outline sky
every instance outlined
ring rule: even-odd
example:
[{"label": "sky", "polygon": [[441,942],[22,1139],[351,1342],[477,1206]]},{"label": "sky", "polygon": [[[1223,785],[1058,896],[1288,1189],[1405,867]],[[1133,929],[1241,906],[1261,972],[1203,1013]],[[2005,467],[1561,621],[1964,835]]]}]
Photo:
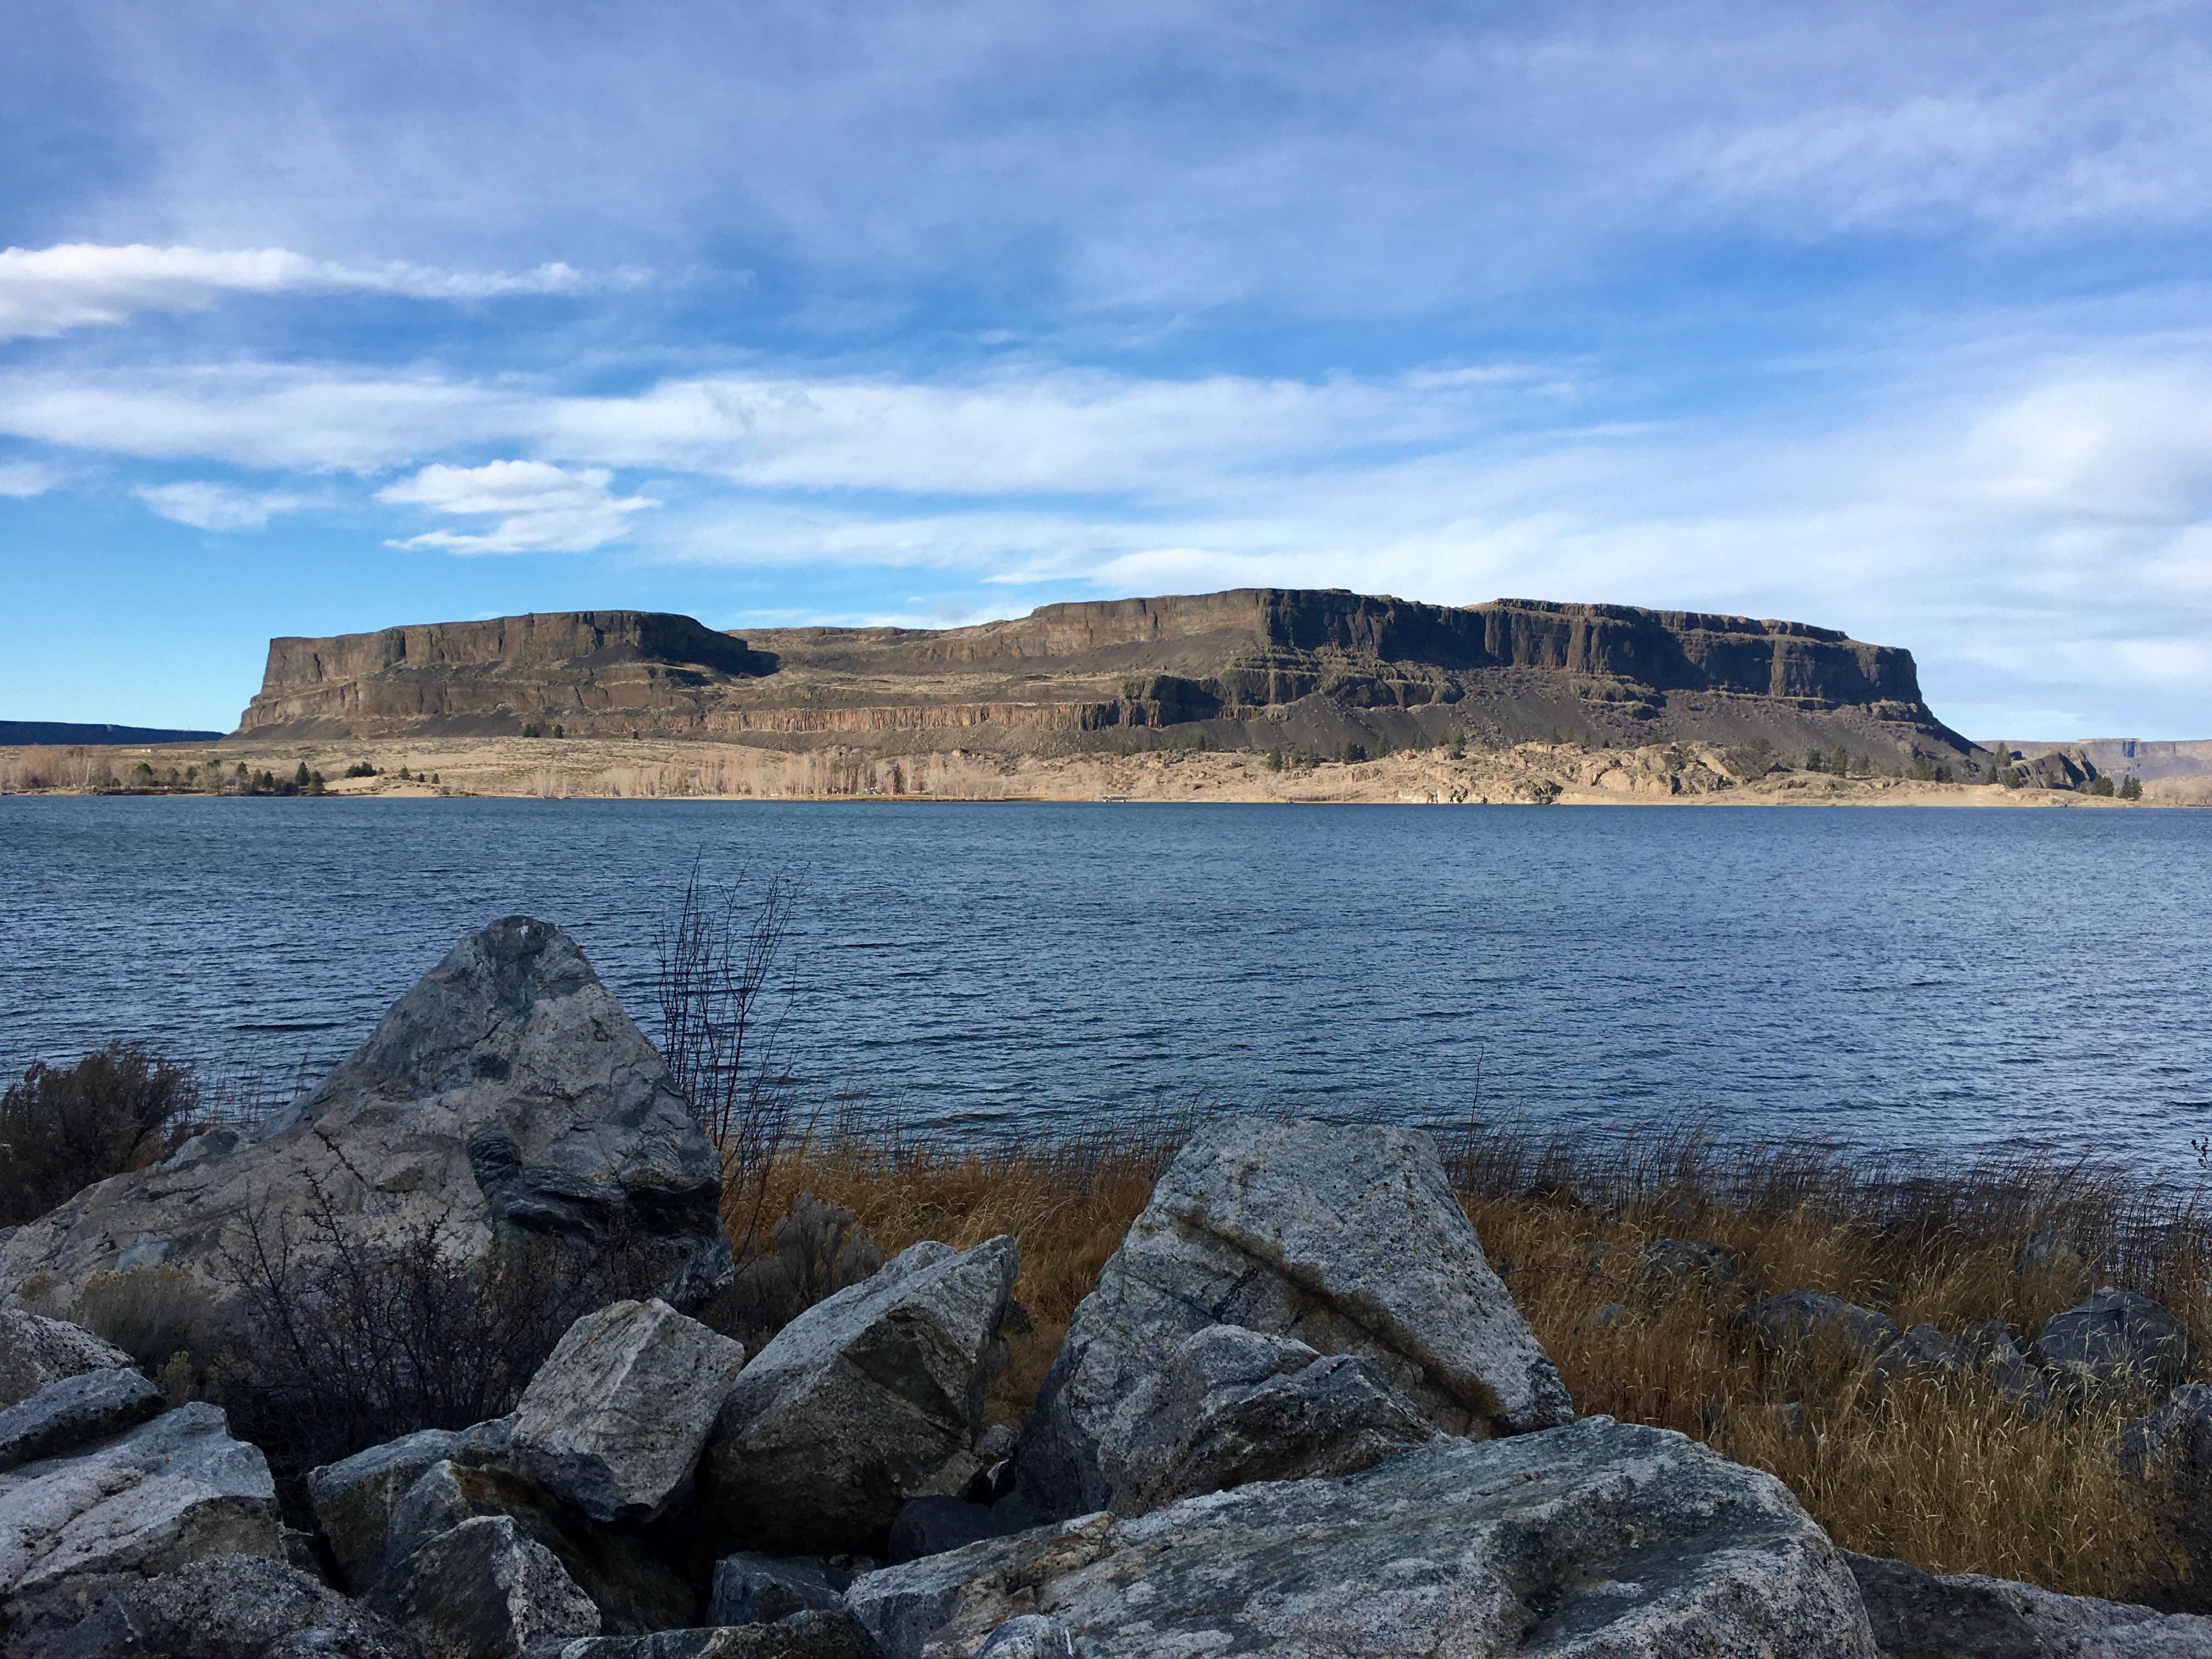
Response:
[{"label": "sky", "polygon": [[1117,4],[390,1],[373,6],[11,0],[0,93],[0,717],[230,728],[258,683],[267,639],[538,610],[656,608],[733,629],[811,623],[951,626],[1073,599],[1321,585],[1456,605],[1505,596],[1724,611],[1811,622],[1913,651],[1937,714],[1974,737],[2212,736],[2212,4],[1984,3]]}]

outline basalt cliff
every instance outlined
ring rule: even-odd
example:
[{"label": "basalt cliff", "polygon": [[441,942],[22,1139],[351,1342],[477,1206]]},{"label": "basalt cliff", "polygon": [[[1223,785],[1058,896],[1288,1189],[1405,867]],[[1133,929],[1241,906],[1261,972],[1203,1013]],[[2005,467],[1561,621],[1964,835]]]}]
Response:
[{"label": "basalt cliff", "polygon": [[1949,759],[1970,750],[1923,702],[1911,653],[1802,623],[1620,606],[1510,600],[1455,608],[1334,591],[1243,589],[1215,594],[1048,605],[1022,618],[948,629],[805,628],[720,634],[685,617],[632,611],[559,613],[390,629],[366,635],[272,640],[264,686],[240,719],[240,735],[281,738],[533,734],[693,736],[777,747],[860,746],[890,754],[947,748],[1059,755],[1193,738],[1226,748],[1329,749],[1351,742],[1516,741],[1559,734],[1620,747],[1676,740],[1768,741],[1779,749],[1838,745]]}]

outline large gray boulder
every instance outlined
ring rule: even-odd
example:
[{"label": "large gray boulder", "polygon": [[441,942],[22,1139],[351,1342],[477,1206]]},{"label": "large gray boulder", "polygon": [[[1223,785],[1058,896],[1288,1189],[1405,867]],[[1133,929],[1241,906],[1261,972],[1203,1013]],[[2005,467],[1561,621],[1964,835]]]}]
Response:
[{"label": "large gray boulder", "polygon": [[1104,1428],[1099,1459],[1117,1514],[1139,1514],[1176,1500],[1258,1480],[1351,1474],[1424,1443],[1437,1431],[1416,1409],[1376,1378],[1363,1361],[1348,1355],[1322,1356],[1294,1338],[1264,1336],[1238,1327],[1210,1326],[1186,1339],[1170,1352],[1160,1371],[1140,1382]]},{"label": "large gray boulder", "polygon": [[[18,1405],[56,1381],[103,1370],[131,1368],[134,1363],[129,1355],[75,1324],[35,1314],[21,1308],[0,1306],[0,1409]],[[0,1271],[5,1271],[6,1245],[0,1245]],[[14,1288],[3,1276],[0,1286]]]},{"label": "large gray boulder", "polygon": [[222,1412],[210,1404],[180,1407],[90,1449],[26,1464],[0,1475],[0,1601],[33,1591],[74,1576],[109,1572],[163,1573],[198,1560],[232,1554],[283,1557],[273,1480],[261,1452],[229,1437]]},{"label": "large gray boulder", "polygon": [[2164,1614],[2146,1607],[2090,1598],[2063,1595],[2027,1584],[1974,1575],[1935,1577],[1894,1560],[1845,1554],[1856,1580],[1881,1659],[2212,1659],[2212,1619]]},{"label": "large gray boulder", "polygon": [[19,1599],[9,1607],[7,1633],[0,1646],[4,1659],[420,1659],[414,1639],[380,1616],[288,1565],[261,1557],[239,1555],[190,1564],[166,1575],[106,1574],[76,1577]]},{"label": "large gray boulder", "polygon": [[418,1549],[397,1572],[379,1586],[372,1605],[417,1637],[429,1659],[514,1659],[532,1646],[559,1638],[597,1635],[602,1626],[599,1610],[547,1549],[523,1535],[507,1516],[483,1516],[468,1521]]},{"label": "large gray boulder", "polygon": [[1449,1188],[1431,1137],[1411,1128],[1242,1119],[1202,1127],[1182,1149],[1074,1318],[1016,1456],[1020,1493],[1042,1514],[1066,1516],[1108,1507],[1114,1495],[1099,1464],[1099,1443],[1115,1411],[1186,1336],[1224,1323],[1299,1340],[1322,1355],[1351,1354],[1443,1431],[1479,1437],[1534,1430],[1571,1420],[1572,1407],[1557,1371],[1485,1258],[1479,1239]]},{"label": "large gray boulder", "polygon": [[160,1390],[139,1372],[112,1368],[51,1382],[24,1402],[0,1412],[0,1472],[77,1449],[120,1433],[161,1413],[167,1405]]},{"label": "large gray boulder", "polygon": [[2030,1349],[2033,1358],[2061,1381],[2081,1390],[2131,1383],[2170,1389],[2184,1381],[2195,1366],[2196,1346],[2185,1327],[2154,1299],[2136,1293],[2106,1288],[2093,1291],[2082,1303],[2054,1316],[2045,1327]]},{"label": "large gray boulder", "polygon": [[600,1612],[599,1631],[613,1636],[691,1626],[698,1620],[701,1598],[674,1559],[682,1550],[633,1527],[598,1524],[524,1475],[495,1464],[473,1468],[448,1460],[426,1470],[392,1510],[381,1586],[406,1573],[410,1558],[457,1527],[481,1516],[511,1520],[521,1536],[546,1549]]},{"label": "large gray boulder", "polygon": [[347,1590],[365,1595],[378,1577],[385,1559],[392,1514],[398,1504],[428,1469],[447,1460],[471,1467],[503,1458],[511,1442],[512,1418],[477,1425],[466,1431],[424,1430],[310,1471],[307,1478],[308,1501]]},{"label": "large gray boulder", "polygon": [[1874,1659],[1875,1650],[1854,1582],[1835,1548],[1781,1484],[1670,1432],[1594,1417],[1565,1427],[1481,1443],[1445,1437],[1353,1476],[1243,1486],[1128,1519],[1101,1514],[872,1573],[853,1585],[847,1603],[885,1659],[964,1659],[1011,1618],[1037,1613],[1066,1629],[1083,1659],[1158,1659],[1161,1655],[1267,1654],[1282,1659],[1516,1656]]},{"label": "large gray boulder", "polygon": [[980,1468],[974,1449],[983,1425],[984,1397],[1005,1347],[998,1334],[1018,1266],[1018,1243],[1003,1235],[963,1252],[934,1242],[915,1244],[868,1279],[820,1302],[786,1326],[739,1374],[717,1419],[696,1478],[702,1519],[716,1546],[785,1555],[876,1553],[901,1504],[915,1497],[957,1492]]},{"label": "large gray boulder", "polygon": [[520,1468],[549,1490],[602,1522],[654,1518],[691,1475],[709,1431],[745,1358],[742,1346],[657,1300],[618,1302],[578,1320],[567,1332],[524,1393],[514,1419],[514,1457]]},{"label": "large gray boulder", "polygon": [[[495,1238],[545,1234],[595,1248],[621,1244],[680,1306],[726,1282],[733,1266],[719,1221],[720,1158],[693,1120],[665,1064],[565,933],[542,921],[508,916],[466,938],[391,1008],[369,1038],[308,1097],[259,1137],[227,1127],[198,1136],[161,1164],[98,1183],[0,1245],[0,1297],[40,1273],[70,1291],[100,1271],[165,1263],[210,1273],[241,1215],[303,1216],[324,1201],[371,1236],[441,1224],[471,1249],[488,1249]],[[310,1259],[325,1246],[301,1229],[290,1240],[295,1256]]]},{"label": "large gray boulder", "polygon": [[586,1638],[542,1645],[531,1650],[526,1659],[873,1659],[862,1632],[852,1620],[840,1613],[804,1612],[774,1624],[671,1630],[641,1637]]}]

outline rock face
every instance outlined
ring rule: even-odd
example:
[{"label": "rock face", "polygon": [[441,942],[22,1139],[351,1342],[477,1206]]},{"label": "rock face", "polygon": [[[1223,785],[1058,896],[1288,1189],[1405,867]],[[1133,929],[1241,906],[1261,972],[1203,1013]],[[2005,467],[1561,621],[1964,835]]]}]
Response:
[{"label": "rock face", "polygon": [[0,1600],[32,1592],[76,1575],[120,1572],[154,1574],[226,1554],[283,1556],[273,1480],[260,1451],[229,1437],[222,1413],[212,1405],[193,1404],[176,1409],[92,1449],[24,1465],[0,1476]]},{"label": "rock face", "polygon": [[1365,1656],[1790,1656],[1790,1659],[1873,1659],[1875,1649],[1850,1574],[1833,1547],[1777,1480],[1726,1462],[1676,1434],[1593,1418],[1559,1429],[1482,1443],[1443,1439],[1351,1477],[1255,1485],[1182,1502],[1133,1520],[1101,1515],[877,1572],[854,1583],[848,1604],[885,1659],[950,1659],[970,1654],[1011,1618],[1033,1613],[1065,1627],[1085,1659],[1152,1659],[1164,1654],[1266,1653],[1284,1659],[1362,1659]]},{"label": "rock face", "polygon": [[933,1242],[910,1247],[870,1279],[822,1301],[791,1322],[740,1373],[719,1415],[697,1476],[701,1514],[711,1536],[725,1545],[784,1555],[875,1551],[904,1499],[960,1488],[976,1471],[973,1449],[982,1427],[983,1396],[1004,1350],[998,1336],[1019,1261],[1015,1240],[1002,1236],[964,1252]]},{"label": "rock face", "polygon": [[2168,1389],[2180,1382],[2194,1366],[2197,1350],[2185,1328],[2154,1300],[2136,1293],[2100,1288],[2078,1305],[2051,1318],[2030,1349],[2033,1357],[2057,1376],[2079,1387],[2100,1387],[2132,1380]]},{"label": "rock face", "polygon": [[1115,1495],[1100,1464],[1099,1445],[1116,1410],[1187,1336],[1218,1323],[1298,1340],[1322,1354],[1352,1354],[1444,1432],[1478,1435],[1523,1432],[1569,1420],[1572,1407],[1556,1370],[1514,1305],[1448,1186],[1431,1140],[1406,1127],[1234,1120],[1201,1128],[1180,1153],[1073,1322],[1016,1456],[1019,1492],[1043,1514],[1067,1516],[1109,1507]]},{"label": "rock face", "polygon": [[[14,1307],[0,1306],[0,1409],[18,1405],[53,1382],[99,1370],[131,1368],[131,1358],[80,1327]],[[8,1229],[6,1243],[0,1243],[0,1263],[5,1263],[5,1246],[27,1229]]]},{"label": "rock face", "polygon": [[[317,1191],[361,1227],[396,1229],[439,1218],[481,1250],[498,1239],[543,1235],[635,1253],[679,1305],[702,1297],[733,1270],[717,1216],[720,1166],[658,1054],[562,930],[524,917],[506,917],[465,939],[388,1011],[371,1036],[265,1139],[222,1129],[198,1137],[158,1165],[99,1183],[0,1246],[0,1294],[39,1271],[70,1287],[104,1270],[161,1263],[206,1270],[245,1212],[304,1215]],[[312,1255],[315,1241],[301,1235],[295,1249]]]},{"label": "rock face", "polygon": [[50,1383],[27,1401],[0,1413],[0,1473],[115,1435],[160,1414],[166,1404],[159,1389],[136,1370],[110,1369]]},{"label": "rock face", "polygon": [[551,1553],[520,1534],[511,1518],[486,1516],[467,1521],[420,1548],[375,1596],[379,1608],[419,1638],[429,1659],[513,1659],[535,1644],[562,1638],[596,1635],[601,1627],[599,1609],[569,1578]]},{"label": "rock face", "polygon": [[1177,1499],[1260,1480],[1350,1474],[1426,1443],[1435,1431],[1412,1406],[1378,1382],[1361,1361],[1346,1354],[1324,1358],[1302,1342],[1227,1326],[1211,1326],[1178,1344],[1157,1375],[1140,1382],[1108,1424],[1101,1440],[1100,1462],[1117,1514],[1140,1514]]},{"label": "rock face", "polygon": [[1894,1561],[1847,1553],[1882,1659],[2212,1659],[2212,1618],[2162,1615],[2153,1609],[2094,1599],[2062,1595],[2029,1585],[1977,1576],[1935,1577]]},{"label": "rock face", "polygon": [[529,1385],[516,1411],[512,1443],[518,1466],[545,1488],[600,1522],[641,1521],[656,1517],[696,1466],[709,1431],[744,1360],[743,1347],[659,1301],[617,1303],[575,1322]]},{"label": "rock face", "polygon": [[802,628],[717,636],[688,618],[623,611],[541,615],[271,642],[263,689],[241,718],[240,732],[279,736],[549,732],[750,737],[785,745],[860,742],[890,753],[940,745],[952,732],[966,748],[1060,751],[1099,744],[1113,729],[1205,722],[1226,746],[1328,745],[1334,740],[1469,730],[1519,742],[1561,726],[1601,734],[1615,746],[1686,740],[1918,751],[1959,763],[1971,746],[1936,721],[1922,699],[1911,653],[1804,624],[1708,614],[1516,600],[1452,608],[1338,591],[1246,589],[1216,593],[1047,605],[1023,618],[946,630]]},{"label": "rock face", "polygon": [[420,1659],[417,1644],[387,1621],[289,1565],[259,1556],[230,1556],[191,1564],[157,1577],[114,1573],[74,1578],[18,1601],[12,1607],[3,1653],[10,1659]]}]

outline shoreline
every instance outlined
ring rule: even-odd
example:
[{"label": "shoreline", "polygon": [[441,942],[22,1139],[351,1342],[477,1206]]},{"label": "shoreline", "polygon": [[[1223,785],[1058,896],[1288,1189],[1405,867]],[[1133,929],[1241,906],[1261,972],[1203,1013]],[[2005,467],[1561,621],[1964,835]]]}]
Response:
[{"label": "shoreline", "polygon": [[[1296,765],[1255,751],[1168,748],[1043,756],[964,749],[887,754],[847,746],[771,747],[697,739],[406,738],[270,742],[234,738],[210,744],[0,747],[0,795],[278,793],[302,766],[323,777],[321,793],[354,798],[767,800],[921,805],[979,801],[1158,804],[1863,806],[2039,809],[2212,806],[2212,777],[2152,779],[2134,802],[2061,789],[1940,782],[1891,775],[1839,776],[1704,742],[1616,749],[1534,742],[1496,749],[1403,750],[1372,759]],[[240,788],[240,767],[277,779],[276,789]],[[344,776],[360,765],[374,768],[374,775]]]}]

